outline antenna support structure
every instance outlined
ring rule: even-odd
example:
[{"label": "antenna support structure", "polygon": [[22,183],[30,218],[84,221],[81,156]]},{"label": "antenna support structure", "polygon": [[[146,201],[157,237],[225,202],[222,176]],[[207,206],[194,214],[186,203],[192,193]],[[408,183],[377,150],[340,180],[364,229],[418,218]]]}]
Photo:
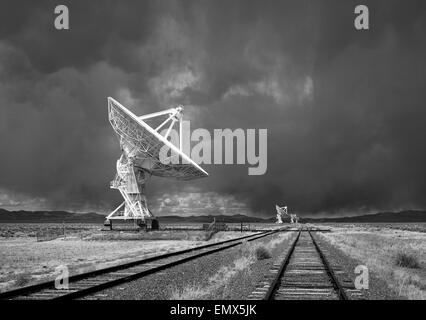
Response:
[{"label": "antenna support structure", "polygon": [[[106,217],[105,225],[112,225],[112,220],[135,220],[139,226],[147,226],[150,221],[152,229],[158,229],[158,222],[148,207],[145,194],[146,185],[152,175],[167,177],[172,177],[183,180],[189,180],[209,175],[190,159],[191,163],[184,165],[166,166],[161,163],[159,155],[160,149],[165,144],[169,146],[168,137],[175,124],[179,124],[179,150],[174,145],[170,145],[181,157],[188,158],[182,151],[182,128],[183,106],[179,105],[175,108],[149,114],[138,117],[112,98],[108,98],[108,108],[109,120],[118,136],[122,153],[116,164],[117,173],[111,182],[110,187],[119,191],[124,201]],[[154,119],[161,121],[161,117],[166,119],[153,129],[144,121]],[[159,132],[163,129],[163,135]]]},{"label": "antenna support structure", "polygon": [[284,223],[283,220],[284,217],[289,217],[290,219],[290,223],[293,224],[298,223],[299,219],[299,217],[295,214],[289,214],[288,212],[288,208],[287,206],[279,207],[277,204],[276,206],[277,215],[276,218],[277,219],[275,223],[280,224]]}]

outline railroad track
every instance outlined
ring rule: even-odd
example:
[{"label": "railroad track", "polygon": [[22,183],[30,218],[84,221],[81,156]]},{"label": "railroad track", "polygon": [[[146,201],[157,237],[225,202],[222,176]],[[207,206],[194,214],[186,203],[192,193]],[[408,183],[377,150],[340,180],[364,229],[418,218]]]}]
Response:
[{"label": "railroad track", "polygon": [[318,230],[305,229],[301,229],[297,235],[289,250],[281,255],[278,260],[271,269],[269,274],[264,280],[260,282],[256,290],[250,295],[249,299],[280,300],[345,300],[361,297],[361,292],[355,289],[354,285],[349,279],[345,278],[343,270],[338,266],[332,266],[323,251],[318,244],[311,232]]},{"label": "railroad track", "polygon": [[245,241],[250,242],[273,234],[282,230],[274,230],[241,237],[234,239],[219,242],[178,251],[127,263],[90,272],[80,274],[69,277],[69,284],[68,289],[55,289],[55,281],[50,281],[20,288],[6,292],[0,293],[0,299],[17,300],[39,300],[62,299],[72,299],[79,298],[94,294],[99,291],[133,280],[140,278],[195,259],[231,248],[241,244]]}]

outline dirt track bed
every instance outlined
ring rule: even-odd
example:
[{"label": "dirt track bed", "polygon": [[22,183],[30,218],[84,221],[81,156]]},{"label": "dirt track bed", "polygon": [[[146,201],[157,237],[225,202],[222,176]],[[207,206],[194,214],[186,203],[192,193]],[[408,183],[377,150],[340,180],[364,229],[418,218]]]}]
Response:
[{"label": "dirt track bed", "polygon": [[[257,282],[269,268],[274,258],[279,251],[287,248],[294,233],[282,233],[227,250],[197,259],[150,276],[103,291],[90,298],[103,299],[145,299],[149,300],[164,299],[245,299],[255,288]],[[253,254],[260,244],[271,250],[272,258],[257,260]]]}]

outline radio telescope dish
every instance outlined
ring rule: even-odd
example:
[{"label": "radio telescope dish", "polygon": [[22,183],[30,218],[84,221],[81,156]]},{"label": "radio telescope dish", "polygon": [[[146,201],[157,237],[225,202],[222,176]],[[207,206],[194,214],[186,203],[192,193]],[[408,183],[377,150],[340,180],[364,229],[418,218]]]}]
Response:
[{"label": "radio telescope dish", "polygon": [[[107,216],[107,223],[114,219],[123,220],[133,219],[143,224],[154,218],[147,205],[144,191],[146,182],[151,175],[182,180],[190,180],[209,176],[208,173],[187,156],[182,150],[182,127],[183,105],[178,107],[138,117],[111,97],[108,97],[108,107],[109,121],[118,136],[122,152],[121,156],[117,161],[117,173],[111,184],[111,188],[118,189],[124,199],[123,203]],[[160,151],[163,146],[167,146],[179,160],[177,164],[164,164],[160,158]],[[179,122],[179,130],[180,144],[178,148],[167,139],[176,121]],[[154,129],[144,121],[162,117],[166,119]],[[168,123],[170,123],[165,135],[161,135],[160,130]]]},{"label": "radio telescope dish", "polygon": [[277,204],[276,206],[277,215],[276,218],[277,219],[276,223],[281,224],[283,223],[283,219],[286,214],[287,216],[287,206],[281,207],[280,208]]},{"label": "radio telescope dish", "polygon": [[288,208],[287,206],[279,207],[277,204],[276,207],[277,215],[277,219],[276,223],[282,224],[283,223],[283,219],[286,215],[287,216],[290,218],[291,224],[298,223],[299,219],[299,217],[295,214],[289,214],[288,212]]}]

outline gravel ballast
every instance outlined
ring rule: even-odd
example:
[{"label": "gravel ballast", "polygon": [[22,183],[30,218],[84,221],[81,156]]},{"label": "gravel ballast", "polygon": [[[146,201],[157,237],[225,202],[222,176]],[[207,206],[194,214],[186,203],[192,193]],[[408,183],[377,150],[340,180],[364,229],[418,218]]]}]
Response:
[{"label": "gravel ballast", "polygon": [[[223,279],[218,279],[221,283],[216,285],[211,280],[217,278],[218,272],[227,268],[232,270],[235,262],[242,255],[243,246],[239,246],[216,253],[202,257],[148,276],[108,289],[101,291],[94,295],[86,298],[91,299],[161,300],[164,300],[176,297],[176,293],[183,292],[188,288],[195,292],[187,299],[245,299],[254,290],[257,283],[269,269],[274,259],[282,249],[286,250],[291,243],[292,235],[284,236],[286,233],[276,234],[245,244],[245,246],[250,245],[257,246],[261,244],[266,245],[271,241],[279,237],[284,240],[278,244],[271,252],[271,258],[262,260],[256,260],[247,268],[238,272],[223,284]],[[197,291],[201,292],[197,297]]]}]

